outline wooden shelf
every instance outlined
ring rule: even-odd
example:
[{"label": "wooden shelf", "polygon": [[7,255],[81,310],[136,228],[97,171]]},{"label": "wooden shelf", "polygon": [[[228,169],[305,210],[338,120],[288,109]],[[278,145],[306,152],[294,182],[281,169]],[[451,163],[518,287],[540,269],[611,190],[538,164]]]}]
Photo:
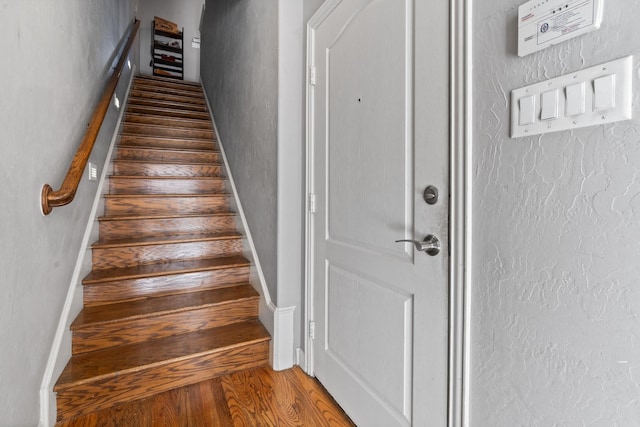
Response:
[{"label": "wooden shelf", "polygon": [[[176,33],[156,29],[155,20],[152,24],[151,64],[154,76],[159,76],[182,80],[184,77],[184,46],[183,31]],[[162,58],[164,56],[174,58],[172,59]]]}]

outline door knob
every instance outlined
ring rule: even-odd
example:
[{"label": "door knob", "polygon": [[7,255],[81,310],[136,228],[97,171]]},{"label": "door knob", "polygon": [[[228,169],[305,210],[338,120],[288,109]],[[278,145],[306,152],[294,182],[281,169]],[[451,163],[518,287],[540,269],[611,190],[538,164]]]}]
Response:
[{"label": "door knob", "polygon": [[396,240],[396,242],[408,242],[413,243],[418,251],[422,251],[427,253],[428,255],[433,256],[437,255],[440,251],[440,247],[441,247],[439,239],[433,235],[427,235],[422,242],[415,240]]}]

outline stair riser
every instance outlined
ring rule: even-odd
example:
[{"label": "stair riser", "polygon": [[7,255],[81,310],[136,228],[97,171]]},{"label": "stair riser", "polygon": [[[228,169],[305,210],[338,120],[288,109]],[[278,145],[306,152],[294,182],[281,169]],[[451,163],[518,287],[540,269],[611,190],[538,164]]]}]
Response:
[{"label": "stair riser", "polygon": [[162,101],[177,102],[185,104],[189,104],[193,105],[204,106],[206,103],[204,99],[200,97],[183,96],[158,93],[150,91],[140,90],[133,88],[131,92],[130,96],[134,97],[139,98],[149,99]]},{"label": "stair riser", "polygon": [[188,128],[212,130],[213,128],[212,124],[210,120],[188,119],[180,119],[167,117],[135,114],[125,114],[125,123],[138,124],[145,124],[165,126],[172,126]]},{"label": "stair riser", "polygon": [[132,163],[115,161],[113,170],[115,175],[138,176],[158,176],[166,177],[170,176],[177,177],[224,177],[223,167],[218,165],[204,164],[177,164],[155,163]]},{"label": "stair riser", "polygon": [[109,181],[110,194],[192,194],[215,193],[225,192],[225,179],[207,178],[171,179],[133,179],[127,178],[111,177]]},{"label": "stair riser", "polygon": [[166,87],[159,85],[148,85],[141,83],[136,82],[133,86],[133,90],[154,93],[160,95],[178,96],[197,99],[198,101],[203,100],[204,96],[202,91],[186,90],[184,88]]},{"label": "stair riser", "polygon": [[201,129],[194,129],[186,127],[175,127],[130,123],[125,122],[123,125],[123,132],[127,133],[140,134],[146,136],[175,137],[173,138],[193,138],[213,140],[215,134],[213,130]]},{"label": "stair riser", "polygon": [[211,214],[229,211],[229,205],[227,197],[201,196],[203,197],[173,197],[169,198],[157,197],[121,198],[117,196],[107,197],[105,203],[105,215],[124,215],[131,214],[166,215]]},{"label": "stair riser", "polygon": [[130,97],[127,104],[128,106],[135,105],[146,106],[150,107],[171,108],[187,111],[207,112],[207,108],[205,105],[201,105],[178,102],[164,101],[155,99]]},{"label": "stair riser", "polygon": [[129,105],[127,107],[127,112],[137,114],[148,114],[156,116],[162,116],[187,119],[210,120],[209,114],[203,112],[185,111],[178,109],[171,109],[156,107],[149,107],[137,105]]},{"label": "stair riser", "polygon": [[246,283],[249,278],[249,265],[231,268],[198,272],[134,279],[116,280],[109,282],[83,286],[84,304],[90,306],[141,299],[151,297],[194,292],[223,287],[234,284]]},{"label": "stair riser", "polygon": [[132,267],[139,264],[146,264],[158,262],[167,262],[188,259],[214,258],[223,256],[242,255],[242,239],[237,239],[167,244],[105,248],[92,248],[93,270],[112,268]]},{"label": "stair riser", "polygon": [[216,150],[215,138],[211,140],[181,139],[153,137],[147,137],[139,135],[131,135],[125,134],[121,136],[120,144],[128,146],[133,146],[147,148],[183,149],[204,150]]},{"label": "stair riser", "polygon": [[115,322],[104,325],[88,327],[73,331],[73,354],[77,354],[104,349],[116,346],[137,343],[153,339],[157,339],[180,334],[193,332],[250,320],[258,318],[258,298],[238,300],[229,303],[201,308],[197,308],[187,311],[146,318]]},{"label": "stair riser", "polygon": [[57,392],[58,421],[100,410],[116,404],[147,397],[165,391],[203,381],[230,373],[255,367],[268,365],[268,342],[260,342],[210,354],[202,355],[140,370],[122,373],[115,377],[103,378],[65,389]]},{"label": "stair riser", "polygon": [[140,148],[121,147],[117,151],[117,160],[134,160],[156,162],[172,162],[195,163],[220,163],[220,154],[214,151],[208,152],[175,151],[165,150],[159,150]]},{"label": "stair riser", "polygon": [[236,227],[236,221],[235,216],[223,216],[184,218],[151,219],[135,220],[100,221],[99,226],[100,238],[106,240],[124,238],[133,238],[151,236],[164,236],[186,234],[207,233],[235,231]]}]

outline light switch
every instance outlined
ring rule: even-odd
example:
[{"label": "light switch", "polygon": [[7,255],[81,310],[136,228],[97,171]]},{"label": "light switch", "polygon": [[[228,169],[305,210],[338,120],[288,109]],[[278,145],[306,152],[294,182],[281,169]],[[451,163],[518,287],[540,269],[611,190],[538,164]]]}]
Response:
[{"label": "light switch", "polygon": [[581,115],[585,113],[585,82],[574,84],[566,87],[566,116],[574,116]]},{"label": "light switch", "polygon": [[594,111],[604,111],[615,108],[615,74],[611,74],[594,80],[594,106],[593,104]]},{"label": "light switch", "polygon": [[558,89],[547,91],[548,92],[543,92],[541,96],[541,105],[542,109],[541,114],[541,120],[550,120],[558,118]]},{"label": "light switch", "polygon": [[525,96],[519,100],[520,109],[519,122],[520,125],[524,125],[533,124],[535,121],[535,96]]},{"label": "light switch", "polygon": [[637,91],[633,88],[636,78],[633,55],[588,68],[579,70],[512,90],[510,96],[510,133],[512,138],[524,137],[590,126],[603,125],[633,118],[633,96]]}]

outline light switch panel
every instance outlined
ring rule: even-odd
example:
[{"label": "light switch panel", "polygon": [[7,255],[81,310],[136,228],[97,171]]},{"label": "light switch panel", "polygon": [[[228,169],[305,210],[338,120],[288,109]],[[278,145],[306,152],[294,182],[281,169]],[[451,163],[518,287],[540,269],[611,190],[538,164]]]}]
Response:
[{"label": "light switch panel", "polygon": [[[602,124],[631,119],[633,114],[632,105],[633,57],[629,56],[624,58],[513,90],[511,94],[511,138],[520,137]],[[533,106],[533,115],[529,109]]]}]

